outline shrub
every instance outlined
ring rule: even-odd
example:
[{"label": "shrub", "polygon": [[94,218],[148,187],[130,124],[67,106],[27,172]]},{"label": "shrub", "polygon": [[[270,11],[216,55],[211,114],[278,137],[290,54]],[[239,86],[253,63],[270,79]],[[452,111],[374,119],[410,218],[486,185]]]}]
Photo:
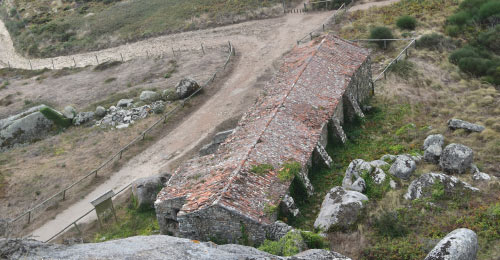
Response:
[{"label": "shrub", "polygon": [[459,26],[455,25],[449,25],[445,27],[445,33],[450,36],[452,37],[456,37],[460,34],[461,30]]},{"label": "shrub", "polygon": [[447,18],[448,23],[459,26],[462,26],[468,23],[468,21],[472,19],[471,14],[465,11],[461,11],[457,13],[452,15]]},{"label": "shrub", "polygon": [[478,43],[492,51],[498,54],[500,54],[500,24],[499,24],[485,32],[481,33],[478,37]]},{"label": "shrub", "polygon": [[485,22],[490,21],[491,23],[495,23],[495,19],[496,20],[500,19],[500,1],[490,1],[480,6],[478,15],[481,21]]},{"label": "shrub", "polygon": [[392,238],[404,236],[408,234],[409,230],[408,228],[401,219],[401,216],[396,212],[385,212],[375,220],[374,225],[375,229],[379,235]]},{"label": "shrub", "polygon": [[393,63],[390,68],[391,72],[392,71],[402,78],[409,78],[414,72],[414,63],[411,62],[407,60],[404,59],[397,62],[398,63]]},{"label": "shrub", "polygon": [[474,49],[469,47],[465,47],[457,50],[451,53],[449,57],[449,61],[454,64],[458,64],[458,63],[462,58],[471,57],[477,57],[478,55]]},{"label": "shrub", "polygon": [[72,123],[71,119],[65,118],[62,114],[55,110],[49,107],[45,107],[41,109],[40,108],[40,112],[48,119],[54,122],[55,125],[65,128],[70,126]]},{"label": "shrub", "polygon": [[[374,27],[370,32],[370,39],[390,39],[394,38],[392,33],[390,29],[386,27]],[[382,48],[384,47],[384,41],[376,41],[377,45]],[[389,46],[390,42],[389,40],[386,44]]]},{"label": "shrub", "polygon": [[329,245],[328,246],[328,241],[323,237],[317,233],[306,231],[301,231],[301,234],[304,240],[304,241],[309,249],[328,249]]},{"label": "shrub", "polygon": [[417,22],[415,18],[411,16],[405,15],[400,17],[399,17],[396,22],[396,25],[401,29],[414,30],[416,27]]},{"label": "shrub", "polygon": [[446,44],[448,42],[446,38],[442,35],[437,33],[432,33],[430,34],[426,34],[421,37],[420,38],[417,43],[417,47],[420,48],[426,48],[432,50],[441,50]]},{"label": "shrub", "polygon": [[488,60],[488,59],[472,57],[464,57],[466,58],[461,58],[458,63],[459,68],[464,72],[466,72],[476,76],[482,76],[486,75],[489,69],[492,65],[492,61]]}]

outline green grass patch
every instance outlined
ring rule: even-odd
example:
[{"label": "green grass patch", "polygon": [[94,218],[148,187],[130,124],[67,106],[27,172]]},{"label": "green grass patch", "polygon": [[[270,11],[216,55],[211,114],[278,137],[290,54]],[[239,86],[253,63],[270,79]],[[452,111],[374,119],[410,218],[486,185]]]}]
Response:
[{"label": "green grass patch", "polygon": [[278,176],[281,181],[288,181],[294,179],[294,177],[298,176],[302,168],[299,162],[292,161],[284,164],[278,173]]},{"label": "green grass patch", "polygon": [[402,16],[400,16],[396,21],[396,25],[401,29],[409,30],[413,30],[416,28],[417,22],[416,18],[412,16],[406,15]]},{"label": "green grass patch", "polygon": [[259,175],[262,176],[266,174],[270,171],[274,169],[274,168],[272,165],[268,164],[261,164],[257,165],[253,165],[250,170],[251,172]]},{"label": "green grass patch", "polygon": [[49,107],[45,107],[41,109],[40,108],[40,112],[48,119],[54,122],[54,124],[58,126],[58,127],[65,128],[71,126],[72,122],[72,120],[64,117],[62,114],[55,110]]},{"label": "green grass patch", "polygon": [[258,249],[269,253],[274,255],[283,256],[293,256],[301,251],[297,245],[301,243],[305,243],[308,249],[328,249],[328,242],[322,237],[319,234],[312,232],[298,230],[296,231],[290,231],[278,241],[265,240]]},{"label": "green grass patch", "polygon": [[159,234],[159,228],[155,211],[154,209],[138,209],[135,204],[135,200],[131,199],[125,207],[117,209],[118,222],[109,225],[105,225],[102,230],[97,232],[94,237],[94,242],[101,242],[110,240],[142,235],[148,235]]}]

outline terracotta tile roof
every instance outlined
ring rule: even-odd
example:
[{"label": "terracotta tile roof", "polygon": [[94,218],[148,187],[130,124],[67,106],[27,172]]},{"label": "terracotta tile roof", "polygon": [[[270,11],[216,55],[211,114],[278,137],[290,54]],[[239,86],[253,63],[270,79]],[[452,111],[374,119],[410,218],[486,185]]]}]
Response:
[{"label": "terracotta tile roof", "polygon": [[[270,223],[264,209],[270,205],[277,205],[282,197],[287,193],[290,183],[281,181],[277,176],[278,168],[288,161],[293,160],[305,165],[309,159],[320,137],[322,127],[332,116],[353,74],[369,56],[369,51],[335,36],[328,35],[323,40],[314,42],[304,47],[297,47],[287,55],[280,70],[267,85],[264,93],[255,104],[242,118],[233,134],[223,143],[215,154],[193,159],[178,168],[166,187],[157,195],[160,201],[181,197],[185,197],[186,201],[179,214],[185,214],[215,204],[222,206],[262,223]],[[253,165],[270,164],[276,169],[262,176],[250,171]]]}]

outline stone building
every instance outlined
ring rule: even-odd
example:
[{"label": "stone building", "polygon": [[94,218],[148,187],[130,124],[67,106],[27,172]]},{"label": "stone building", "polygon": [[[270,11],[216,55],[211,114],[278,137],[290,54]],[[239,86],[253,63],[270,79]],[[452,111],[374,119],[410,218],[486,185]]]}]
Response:
[{"label": "stone building", "polygon": [[342,129],[343,121],[357,116],[364,116],[360,106],[372,93],[371,70],[368,50],[332,35],[328,35],[303,47],[297,47],[284,57],[284,62],[279,71],[268,84],[254,106],[242,117],[234,131],[218,149],[215,153],[189,160],[177,169],[167,184],[158,195],[155,206],[161,233],[206,241],[226,242],[261,243],[277,218],[276,210],[289,191],[292,182],[299,180],[309,195],[313,193],[313,188],[309,181],[308,173],[313,163],[320,163],[329,167],[332,161],[325,149],[329,139],[338,138],[345,142],[345,135]]}]

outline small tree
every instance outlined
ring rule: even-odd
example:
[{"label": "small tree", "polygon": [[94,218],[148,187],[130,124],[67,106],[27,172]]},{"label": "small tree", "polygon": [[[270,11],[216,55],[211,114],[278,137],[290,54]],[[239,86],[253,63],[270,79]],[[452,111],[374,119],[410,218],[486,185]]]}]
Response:
[{"label": "small tree", "polygon": [[[370,35],[370,39],[393,39],[393,35],[390,29],[386,27],[376,27],[372,29],[371,30]],[[383,48],[389,45],[391,41],[387,41],[385,44],[384,41],[378,41],[375,43],[377,43],[379,47]]]},{"label": "small tree", "polygon": [[406,15],[402,16],[401,16],[397,19],[396,24],[400,29],[413,30],[416,28],[417,21],[416,20],[414,17]]}]

